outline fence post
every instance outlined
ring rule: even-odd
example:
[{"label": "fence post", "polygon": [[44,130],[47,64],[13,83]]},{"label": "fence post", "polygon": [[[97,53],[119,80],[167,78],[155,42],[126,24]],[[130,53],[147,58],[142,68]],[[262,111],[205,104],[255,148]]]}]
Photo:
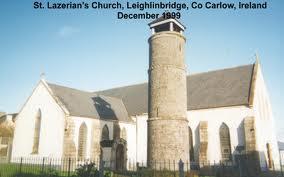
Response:
[{"label": "fence post", "polygon": [[70,177],[70,172],[71,168],[70,170],[71,164],[71,158],[69,156],[68,163],[68,172],[67,170],[68,177]]},{"label": "fence post", "polygon": [[136,176],[138,177],[139,175],[139,162],[137,162],[136,165]]},{"label": "fence post", "polygon": [[240,160],[241,161],[239,156],[238,160],[238,164],[239,172],[239,177],[242,177],[242,170],[241,164]]},{"label": "fence post", "polygon": [[45,158],[43,156],[43,160],[42,163],[43,161],[41,169],[42,173],[44,172],[44,168]]},{"label": "fence post", "polygon": [[104,163],[105,163],[101,158],[99,168],[99,175],[100,177],[104,177]]},{"label": "fence post", "polygon": [[174,170],[174,177],[176,177],[176,173],[175,175],[176,172],[175,167],[175,160],[173,160]]},{"label": "fence post", "polygon": [[184,177],[184,164],[180,158],[179,165],[179,177]]},{"label": "fence post", "polygon": [[23,157],[21,157],[20,162],[20,167],[19,171],[21,172],[19,172],[21,176],[22,170],[22,165]]}]

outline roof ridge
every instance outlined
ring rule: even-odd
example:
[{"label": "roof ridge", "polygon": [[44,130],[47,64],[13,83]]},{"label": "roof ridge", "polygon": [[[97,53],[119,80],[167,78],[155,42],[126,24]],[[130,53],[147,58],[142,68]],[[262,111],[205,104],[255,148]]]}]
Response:
[{"label": "roof ridge", "polygon": [[94,92],[83,90],[82,90],[75,88],[61,85],[48,82],[45,82],[49,85],[53,85],[54,86],[61,87],[72,90],[77,91],[83,92],[91,94],[95,93]]},{"label": "roof ridge", "polygon": [[93,93],[97,93],[106,91],[114,89],[118,89],[127,87],[131,87],[145,84],[148,84],[148,82],[141,82],[143,83],[138,83],[129,85],[119,86],[113,88],[109,88],[104,90],[99,90],[91,92]]}]

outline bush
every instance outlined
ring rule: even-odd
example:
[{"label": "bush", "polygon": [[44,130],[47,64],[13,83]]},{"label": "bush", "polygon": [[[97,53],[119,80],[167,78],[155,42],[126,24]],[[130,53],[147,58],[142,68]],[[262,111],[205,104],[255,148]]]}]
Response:
[{"label": "bush", "polygon": [[46,172],[45,170],[41,176],[44,177],[59,177],[59,174],[57,170],[50,168],[48,168]]},{"label": "bush", "polygon": [[99,172],[96,167],[95,164],[96,163],[86,163],[82,165],[80,165],[80,167],[76,169],[76,175],[74,176],[81,177],[99,177]]}]

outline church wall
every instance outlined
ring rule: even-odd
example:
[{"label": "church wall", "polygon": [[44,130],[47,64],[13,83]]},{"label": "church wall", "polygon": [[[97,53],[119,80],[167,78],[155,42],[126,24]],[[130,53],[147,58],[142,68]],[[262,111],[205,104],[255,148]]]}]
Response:
[{"label": "church wall", "polygon": [[247,107],[243,106],[237,106],[233,107],[229,107],[217,108],[198,110],[188,111],[188,115],[189,125],[192,130],[193,136],[194,160],[198,162],[199,146],[200,146],[199,141],[199,132],[198,134],[200,122],[203,121],[207,122],[208,126],[208,141],[207,160],[211,163],[218,162],[222,159],[221,156],[221,152],[219,132],[220,126],[224,123],[229,127],[231,147],[232,155],[237,153],[235,149],[236,146],[244,146],[244,138],[243,119],[248,116],[253,115],[252,110]]},{"label": "church wall", "polygon": [[147,121],[148,117],[146,113],[145,115],[141,115],[136,117],[136,124],[137,130],[136,134],[137,144],[137,162],[139,162],[142,166],[142,161],[144,166],[144,163],[146,166],[147,158],[147,125]]},{"label": "church wall", "polygon": [[[109,137],[111,141],[113,138],[113,122],[111,121],[106,121],[93,118],[73,117],[69,117],[74,120],[75,124],[75,133],[74,140],[76,148],[76,151],[78,151],[78,145],[79,129],[82,123],[85,123],[87,126],[87,144],[86,157],[84,158],[90,158],[95,160],[99,158],[101,149],[100,150],[101,132],[102,130],[105,125],[107,125],[109,130]],[[106,160],[110,157],[108,153],[104,153],[104,159]]]},{"label": "church wall", "polygon": [[[208,126],[207,130],[208,134],[207,160],[211,163],[218,163],[221,159],[220,141],[219,134],[219,129],[223,122],[229,127],[231,144],[231,150],[232,154],[236,154],[235,147],[239,145],[240,146],[244,146],[245,141],[244,136],[243,121],[245,117],[253,115],[253,110],[245,106],[236,106],[234,107],[228,107],[208,109],[188,111],[187,113],[189,122],[189,125],[192,130],[193,145],[194,151],[194,161],[198,162],[199,154],[199,125],[201,121],[207,122]],[[136,127],[137,125],[137,162],[146,164],[147,156],[147,115],[137,116]]]},{"label": "church wall", "polygon": [[255,90],[253,106],[255,116],[256,120],[256,125],[257,149],[260,153],[260,161],[262,170],[266,169],[269,165],[268,159],[267,143],[269,143],[272,155],[271,157],[275,165],[275,168],[279,168],[279,154],[277,141],[275,131],[276,133],[276,130],[274,126],[274,119],[272,111],[269,97],[264,80],[261,69],[260,65],[257,65],[257,75],[255,83]]},{"label": "church wall", "polygon": [[[136,162],[136,131],[136,125],[133,123],[128,123],[120,122],[119,125],[121,130],[123,130],[124,127],[126,131],[127,150],[127,158],[128,162],[127,164],[134,162]],[[138,150],[137,152],[140,153]]]},{"label": "church wall", "polygon": [[[12,154],[12,158],[21,157],[25,157],[29,156],[34,157],[61,157],[63,148],[64,119],[65,115],[63,111],[55,101],[46,88],[42,82],[40,82],[33,92],[29,99],[27,101],[18,115],[16,119],[14,137]],[[34,136],[35,124],[35,118],[40,108],[41,114],[41,123],[39,145],[39,150],[38,154],[32,154]]]},{"label": "church wall", "polygon": [[[99,159],[101,151],[100,140],[101,142],[101,136],[102,130],[105,125],[107,125],[109,132],[109,139],[112,140],[114,139],[114,134],[113,130],[115,121],[109,121],[96,119],[92,118],[77,117],[71,116],[73,117],[68,117],[74,120],[75,126],[74,141],[76,148],[76,154],[78,150],[78,145],[79,129],[83,122],[84,123],[85,123],[87,127],[87,145],[86,158],[94,159],[95,160]],[[127,137],[126,142],[127,140],[127,158],[129,162],[132,161],[136,161],[136,127],[134,123],[119,122],[120,132],[125,128]],[[103,151],[103,156],[102,156],[105,161],[109,161],[113,160],[111,154],[111,148],[106,147],[102,149]]]}]

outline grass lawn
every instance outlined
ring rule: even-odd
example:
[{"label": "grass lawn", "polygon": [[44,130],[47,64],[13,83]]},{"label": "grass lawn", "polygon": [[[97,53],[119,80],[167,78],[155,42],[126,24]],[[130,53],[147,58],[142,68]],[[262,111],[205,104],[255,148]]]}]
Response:
[{"label": "grass lawn", "polygon": [[[56,176],[61,177],[68,176],[68,172],[57,170],[48,166],[45,166],[43,169],[42,165],[38,165],[32,164],[33,165],[22,164],[22,165],[20,168],[20,164],[12,163],[8,163],[10,164],[0,164],[0,177],[16,177],[20,175],[22,177],[37,177],[42,176],[40,177],[49,176]],[[72,172],[71,171],[70,176],[74,174],[74,172]]]},{"label": "grass lawn", "polygon": [[11,177],[16,176],[14,175],[18,172],[19,168],[19,165],[15,164],[0,164],[0,177]]}]

